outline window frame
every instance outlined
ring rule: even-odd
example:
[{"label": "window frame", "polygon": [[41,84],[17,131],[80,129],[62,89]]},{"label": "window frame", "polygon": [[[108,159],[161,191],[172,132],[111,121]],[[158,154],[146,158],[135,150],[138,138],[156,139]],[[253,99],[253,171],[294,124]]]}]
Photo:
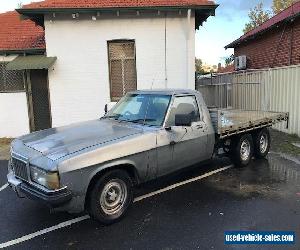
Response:
[{"label": "window frame", "polygon": [[[23,87],[24,88],[20,89],[13,90],[5,88],[5,83],[0,82],[0,85],[4,84],[3,88],[0,87],[0,93],[21,93],[26,92],[26,81],[25,72],[26,71],[22,70],[21,69],[20,74],[22,74],[22,83]],[[9,71],[5,69],[7,68],[6,67],[9,62],[10,61],[0,61],[1,67],[4,67],[5,71]],[[0,74],[2,74],[2,70],[0,70]],[[17,70],[12,70],[15,71]],[[4,78],[4,73],[3,76]]]},{"label": "window frame", "polygon": [[[108,40],[107,43],[107,51],[108,63],[109,81],[110,95],[110,99],[112,102],[116,102],[120,101],[122,97],[115,97],[112,95],[113,91],[112,81],[111,64],[110,51],[110,47],[109,49],[110,44],[119,43],[133,43],[134,47],[134,55],[133,59],[135,63],[135,68],[134,68],[136,79],[135,86],[135,90],[137,90],[137,81],[138,83],[137,74],[137,69],[136,50],[136,40],[134,39],[115,39],[111,40]],[[126,92],[125,94],[127,94]],[[125,96],[124,94],[123,96]]]},{"label": "window frame", "polygon": [[[172,96],[165,118],[163,125],[163,128],[167,128],[171,126],[167,126],[167,123],[170,116],[172,106],[173,106],[175,99],[175,98],[186,97],[194,97],[197,104],[199,114],[200,118],[200,120],[198,122],[203,122],[203,118],[202,109],[201,109],[200,108],[198,99],[196,95],[194,94],[176,94]],[[197,122],[193,122],[196,123],[198,123]],[[201,111],[200,113],[200,109]]]}]

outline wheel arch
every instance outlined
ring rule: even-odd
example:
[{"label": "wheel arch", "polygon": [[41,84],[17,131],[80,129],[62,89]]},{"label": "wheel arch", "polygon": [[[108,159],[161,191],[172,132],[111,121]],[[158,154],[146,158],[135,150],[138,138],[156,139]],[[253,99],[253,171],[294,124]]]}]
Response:
[{"label": "wheel arch", "polygon": [[128,173],[132,180],[134,185],[138,185],[140,183],[140,179],[135,165],[133,162],[125,161],[120,161],[122,162],[117,162],[108,164],[103,166],[101,166],[94,171],[90,178],[88,186],[85,193],[85,208],[88,203],[89,195],[91,190],[94,186],[99,178],[103,175],[110,171],[115,170],[122,170]]}]

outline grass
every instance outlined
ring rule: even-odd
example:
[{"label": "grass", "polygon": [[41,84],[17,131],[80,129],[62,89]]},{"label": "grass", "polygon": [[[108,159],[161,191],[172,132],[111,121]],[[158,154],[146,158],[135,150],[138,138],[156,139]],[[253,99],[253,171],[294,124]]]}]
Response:
[{"label": "grass", "polygon": [[300,138],[295,134],[287,134],[279,131],[273,130],[270,131],[272,140],[271,145],[271,150],[277,152],[288,154],[293,156],[300,157],[300,148],[292,144],[295,143],[300,143]]},{"label": "grass", "polygon": [[11,143],[13,139],[11,138],[0,138],[0,160],[5,160],[9,159],[10,143]]},{"label": "grass", "polygon": [[0,146],[4,146],[9,145],[12,141],[14,139],[10,138],[0,138]]}]

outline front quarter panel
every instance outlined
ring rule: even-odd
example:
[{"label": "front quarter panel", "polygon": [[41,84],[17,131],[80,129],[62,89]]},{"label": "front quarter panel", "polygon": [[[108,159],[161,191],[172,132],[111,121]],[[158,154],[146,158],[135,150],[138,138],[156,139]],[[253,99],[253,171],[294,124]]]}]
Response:
[{"label": "front quarter panel", "polygon": [[156,130],[136,135],[103,145],[84,150],[74,155],[69,155],[66,159],[62,159],[58,167],[60,173],[61,183],[63,186],[67,186],[73,193],[74,200],[78,200],[77,204],[82,204],[84,199],[90,182],[95,175],[101,171],[122,165],[130,165],[134,167],[138,176],[140,183],[156,177],[157,173],[156,144]]}]

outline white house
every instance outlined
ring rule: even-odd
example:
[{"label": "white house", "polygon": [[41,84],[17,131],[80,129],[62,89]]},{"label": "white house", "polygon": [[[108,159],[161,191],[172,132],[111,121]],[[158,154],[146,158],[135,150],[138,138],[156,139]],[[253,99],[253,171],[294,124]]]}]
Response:
[{"label": "white house", "polygon": [[[17,11],[25,18],[29,18],[34,22],[45,28],[46,55],[43,60],[51,61],[43,68],[48,68],[48,82],[47,86],[49,94],[48,100],[50,109],[49,116],[50,126],[55,127],[85,120],[95,119],[103,115],[105,104],[119,99],[128,91],[138,89],[163,88],[195,88],[195,31],[210,15],[214,15],[217,6],[213,1],[199,0],[144,0],[126,1],[104,0],[100,1],[88,0],[80,0],[76,1],[66,0],[57,1],[48,0],[27,5]],[[11,62],[10,69],[21,69],[22,59],[18,58]],[[36,117],[36,123],[40,119]],[[28,66],[24,65],[23,70]],[[32,105],[36,105],[33,100]]]},{"label": "white house", "polygon": [[[20,19],[20,14],[15,11],[0,14],[0,137],[14,137],[28,133],[34,130],[29,128],[33,125],[33,111],[31,103],[31,98],[26,75],[30,75],[30,71],[21,70],[15,71],[7,70],[6,66],[20,55],[26,55],[27,58],[33,55],[43,55],[45,52],[44,31],[42,27],[34,25],[36,24],[30,20],[22,21]],[[35,74],[35,72],[31,70],[31,74]],[[35,82],[39,83],[41,80]],[[47,79],[45,75],[45,80]]]}]

